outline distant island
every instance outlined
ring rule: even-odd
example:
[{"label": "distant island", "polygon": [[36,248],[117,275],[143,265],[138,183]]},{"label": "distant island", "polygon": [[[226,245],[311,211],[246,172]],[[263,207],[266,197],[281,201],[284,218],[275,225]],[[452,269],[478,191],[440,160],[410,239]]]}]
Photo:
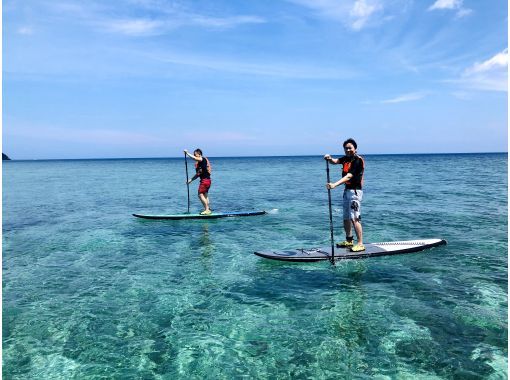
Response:
[{"label": "distant island", "polygon": [[2,153],[2,160],[11,160],[6,154]]}]

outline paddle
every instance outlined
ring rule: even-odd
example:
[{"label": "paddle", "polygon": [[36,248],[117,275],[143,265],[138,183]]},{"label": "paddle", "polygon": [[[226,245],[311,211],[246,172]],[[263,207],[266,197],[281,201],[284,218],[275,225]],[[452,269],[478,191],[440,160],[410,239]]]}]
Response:
[{"label": "paddle", "polygon": [[[334,243],[333,226],[332,211],[331,192],[331,188],[330,190],[328,186],[328,193],[329,215],[330,227],[331,247],[331,251],[332,253],[330,261],[331,261],[332,265],[335,265],[334,252]],[[326,160],[327,168],[326,170],[327,174],[327,182],[329,185],[330,181],[330,177],[329,162],[330,161]]]},{"label": "paddle", "polygon": [[188,169],[187,160],[187,155],[188,154],[184,153],[185,161],[186,175],[187,193],[188,198],[187,208],[187,212],[189,215],[190,211],[190,202],[189,185]]}]

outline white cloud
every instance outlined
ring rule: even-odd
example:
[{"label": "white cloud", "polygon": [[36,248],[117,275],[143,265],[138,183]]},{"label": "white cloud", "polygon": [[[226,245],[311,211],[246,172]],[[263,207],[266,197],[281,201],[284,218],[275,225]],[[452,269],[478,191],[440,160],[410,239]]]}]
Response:
[{"label": "white cloud", "polygon": [[144,36],[157,35],[166,33],[170,30],[187,25],[192,26],[221,29],[226,29],[236,27],[245,24],[252,24],[265,23],[264,19],[253,16],[237,16],[221,18],[208,17],[200,15],[180,15],[176,17],[156,20],[142,19],[105,20],[101,24],[109,31],[122,34],[134,36]]},{"label": "white cloud", "polygon": [[429,10],[442,9],[458,9],[462,8],[463,0],[437,0],[433,5],[429,7]]},{"label": "white cloud", "polygon": [[410,93],[401,95],[397,97],[381,101],[381,103],[386,104],[390,104],[406,102],[419,100],[425,97],[427,93],[421,92],[413,92],[415,93]]},{"label": "white cloud", "polygon": [[346,1],[326,0],[287,0],[293,3],[306,7],[313,10],[323,17],[339,21],[343,23],[352,29],[358,31],[364,28],[381,22],[382,18],[381,16],[384,10],[383,2],[380,0],[350,0]]},{"label": "white cloud", "polygon": [[473,12],[471,9],[463,8],[461,8],[456,14],[456,16],[457,18],[461,18],[467,16]]},{"label": "white cloud", "polygon": [[163,24],[159,21],[139,19],[132,19],[130,20],[122,20],[112,21],[105,25],[108,29],[113,32],[134,36],[140,36],[155,35],[159,34],[163,32],[162,28]]},{"label": "white cloud", "polygon": [[460,79],[455,81],[466,87],[479,90],[494,91],[508,91],[508,49],[504,49],[503,51],[495,55],[489,59],[482,62],[478,62],[464,70]]},{"label": "white cloud", "polygon": [[218,17],[188,11],[174,4],[156,1],[134,0],[131,3],[135,6],[134,10],[143,9],[143,13],[154,15],[150,18],[140,17],[122,16],[122,8],[118,9],[106,3],[100,3],[90,2],[85,5],[71,2],[59,2],[51,3],[50,9],[61,17],[72,18],[77,21],[111,32],[132,36],[147,36],[164,34],[179,27],[192,26],[205,28],[226,29],[248,24],[258,24],[267,22],[264,18],[252,15],[237,15]]},{"label": "white cloud", "polygon": [[352,23],[351,25],[354,30],[361,30],[369,21],[372,16],[377,12],[382,10],[382,5],[375,2],[368,2],[365,0],[357,0],[353,6],[350,12]]},{"label": "white cloud", "polygon": [[463,0],[438,0],[428,8],[429,11],[438,10],[456,10],[456,18],[461,18],[466,16],[472,13],[472,9],[464,8],[463,5]]},{"label": "white cloud", "polygon": [[503,51],[497,54],[491,58],[485,61],[480,63],[476,63],[471,67],[465,70],[465,74],[469,75],[477,73],[481,73],[501,69],[505,69],[508,65],[508,49],[504,49]]}]

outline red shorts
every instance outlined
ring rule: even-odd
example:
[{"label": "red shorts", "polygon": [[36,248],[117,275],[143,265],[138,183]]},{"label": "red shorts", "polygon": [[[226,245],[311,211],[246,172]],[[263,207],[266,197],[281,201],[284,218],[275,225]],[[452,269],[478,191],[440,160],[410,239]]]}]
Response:
[{"label": "red shorts", "polygon": [[198,188],[198,193],[200,194],[204,194],[208,193],[208,191],[211,185],[211,179],[201,179],[200,184]]}]

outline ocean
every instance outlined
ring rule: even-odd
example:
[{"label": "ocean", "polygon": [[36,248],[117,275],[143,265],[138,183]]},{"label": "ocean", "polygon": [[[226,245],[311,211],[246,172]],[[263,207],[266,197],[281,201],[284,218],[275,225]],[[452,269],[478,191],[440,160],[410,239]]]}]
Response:
[{"label": "ocean", "polygon": [[[412,254],[340,262],[288,263],[267,260],[253,255],[254,250],[328,246],[330,242],[325,160],[320,156],[282,157],[211,158],[212,167],[211,207],[216,211],[267,210],[268,215],[210,220],[154,221],[133,218],[132,213],[174,214],[188,211],[184,159],[57,160],[3,162],[3,337],[3,377],[12,379],[507,379],[508,362],[508,209],[507,154],[367,155],[362,216],[365,242],[439,238],[448,240],[448,245]],[[335,241],[344,240],[341,212],[341,189],[332,190]],[[191,211],[200,211],[196,182],[190,185]],[[331,166],[331,179],[340,179],[339,166]]]}]

